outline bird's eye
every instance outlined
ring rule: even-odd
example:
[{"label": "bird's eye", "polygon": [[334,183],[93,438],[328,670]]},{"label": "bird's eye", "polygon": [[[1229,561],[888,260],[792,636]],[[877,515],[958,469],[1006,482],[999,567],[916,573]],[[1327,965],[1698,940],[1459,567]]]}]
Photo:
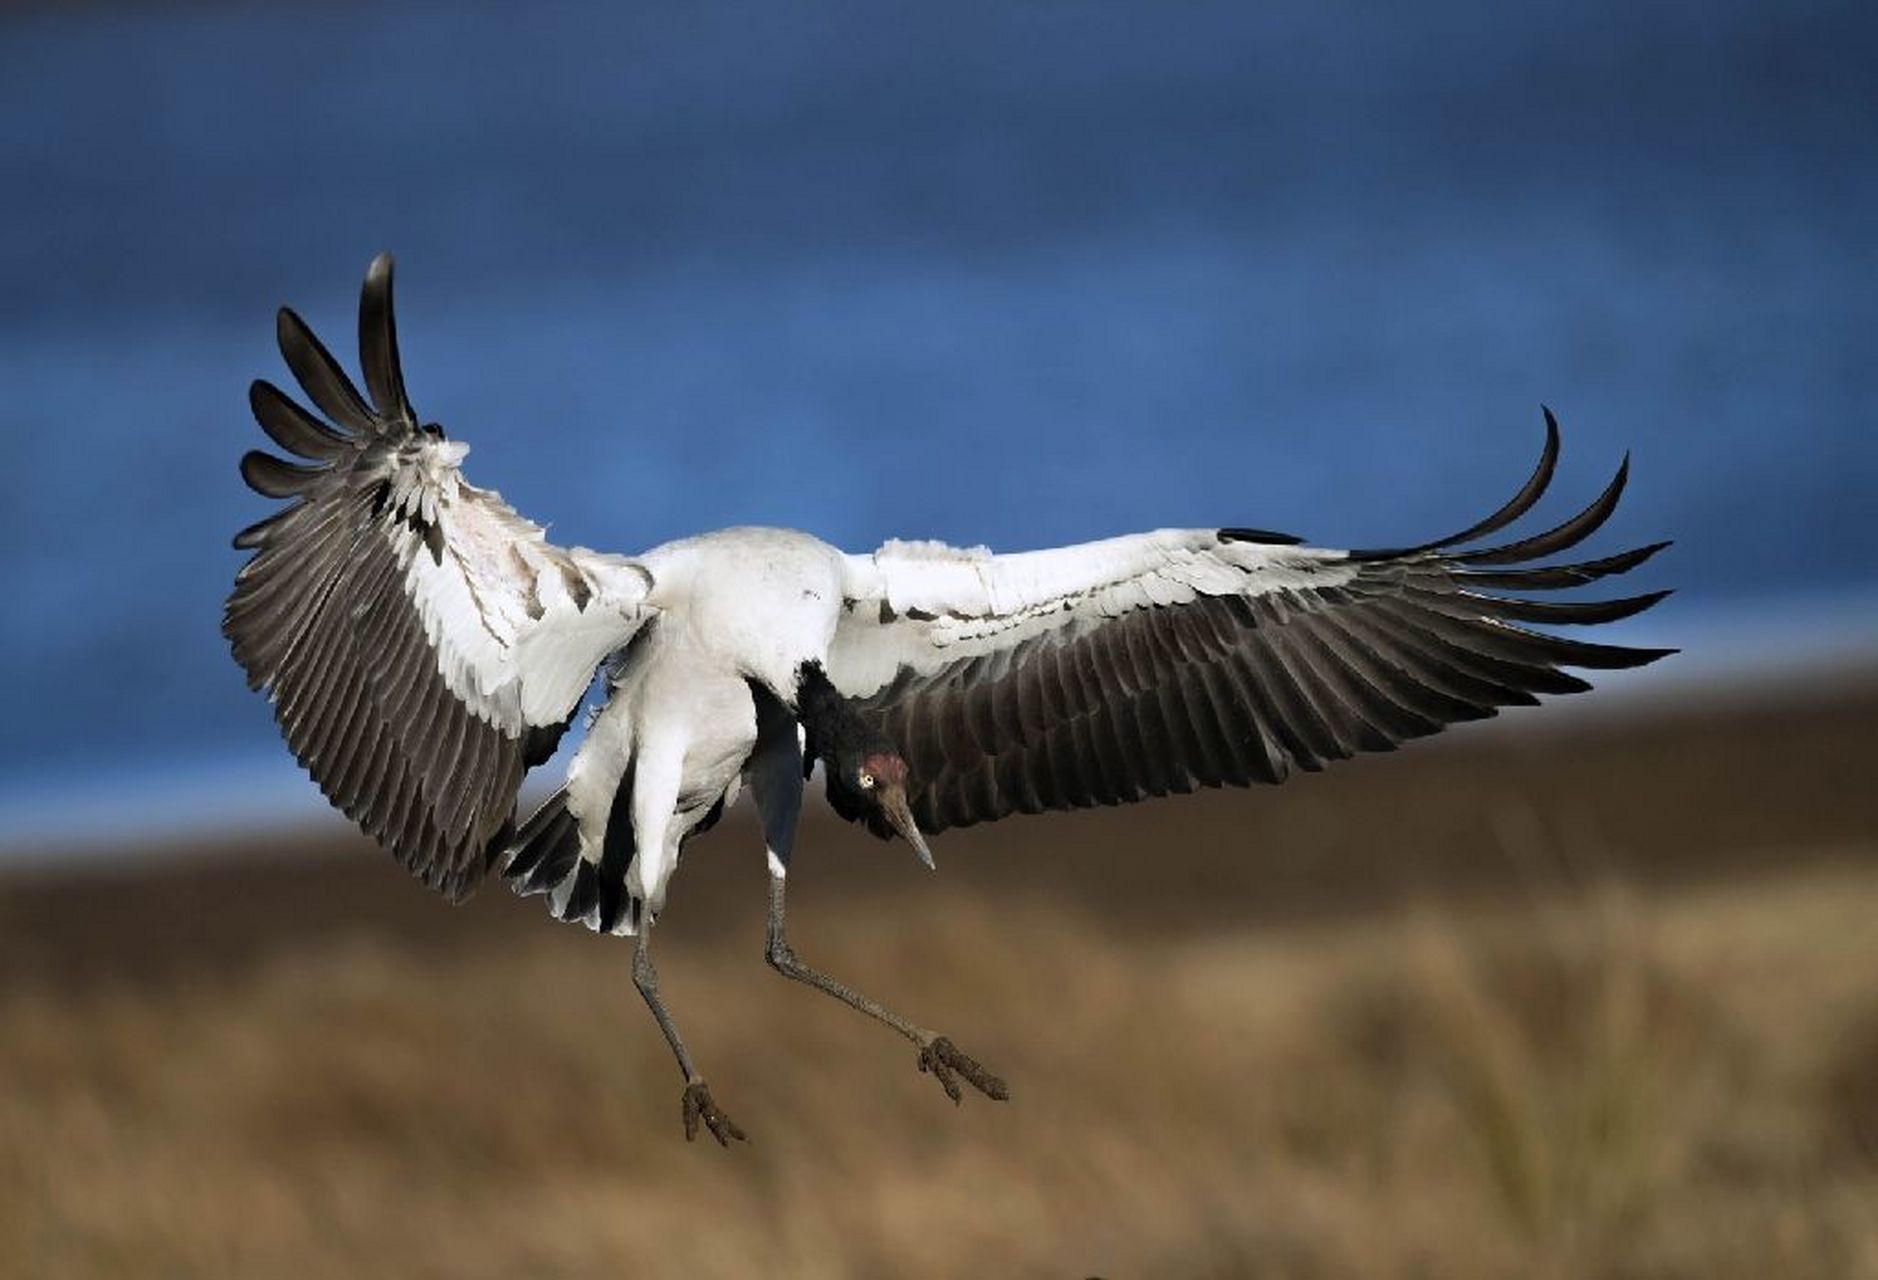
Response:
[{"label": "bird's eye", "polygon": [[875,785],[875,779],[872,773],[864,772],[860,773],[857,780],[859,786],[863,789],[872,789]]}]

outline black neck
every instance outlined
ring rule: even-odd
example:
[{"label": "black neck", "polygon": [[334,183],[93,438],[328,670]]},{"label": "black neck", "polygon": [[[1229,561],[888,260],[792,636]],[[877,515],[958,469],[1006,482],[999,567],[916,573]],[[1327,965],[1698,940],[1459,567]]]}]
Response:
[{"label": "black neck", "polygon": [[808,733],[809,755],[828,761],[838,752],[860,748],[871,735],[864,722],[848,701],[834,686],[819,663],[811,661],[802,664],[797,671],[796,709],[798,719]]}]

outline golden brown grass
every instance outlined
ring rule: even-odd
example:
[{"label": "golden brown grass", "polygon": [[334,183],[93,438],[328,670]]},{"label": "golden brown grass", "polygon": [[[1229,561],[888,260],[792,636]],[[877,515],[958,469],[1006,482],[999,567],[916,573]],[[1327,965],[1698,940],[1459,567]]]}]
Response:
[{"label": "golden brown grass", "polygon": [[[627,980],[627,949],[539,919],[539,905],[489,896],[453,914],[358,852],[25,880],[0,891],[0,1274],[40,1277],[273,1276],[1819,1276],[1878,1275],[1878,850],[1862,790],[1834,808],[1763,793],[1759,806],[1789,805],[1784,846],[1729,812],[1749,774],[1764,787],[1767,753],[1816,752],[1823,713],[1781,738],[1758,721],[1728,756],[1705,721],[1659,739],[1654,775],[1620,764],[1590,786],[1584,739],[1409,758],[1297,790],[1304,815],[1318,805],[1318,881],[1233,852],[1288,822],[1286,849],[1309,842],[1308,817],[1237,795],[948,839],[936,879],[848,834],[812,828],[792,923],[800,951],[949,1033],[1011,1080],[1013,1102],[949,1105],[904,1043],[760,964],[761,867],[738,823],[691,855],[660,938],[665,986],[721,1103],[754,1137],[744,1150],[683,1143],[677,1075]],[[1676,787],[1713,794],[1707,860],[1676,842],[1702,824],[1687,812],[1647,829],[1613,820]],[[1474,842],[1457,851],[1438,807],[1484,815]],[[1620,734],[1603,742],[1621,763],[1645,749]],[[1403,796],[1445,797],[1404,819]],[[1054,893],[1036,860],[1075,882]]]}]

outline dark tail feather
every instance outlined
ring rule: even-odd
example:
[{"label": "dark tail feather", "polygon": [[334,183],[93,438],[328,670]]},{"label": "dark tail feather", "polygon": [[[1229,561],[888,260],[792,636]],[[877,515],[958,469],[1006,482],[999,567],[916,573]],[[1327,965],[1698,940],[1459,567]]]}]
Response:
[{"label": "dark tail feather", "polygon": [[555,791],[516,832],[503,873],[516,893],[526,896],[549,892],[572,872],[579,857],[580,841],[577,823],[566,807],[565,788]]},{"label": "dark tail feather", "polygon": [[[557,895],[551,902],[559,919],[583,923],[603,933],[635,932],[640,925],[641,904],[626,891],[625,882],[635,851],[629,810],[633,771],[629,766],[611,811],[600,862],[582,860],[579,824],[567,808],[565,787],[552,794],[515,834],[503,873],[518,896]],[[564,906],[556,893],[566,886]]]}]

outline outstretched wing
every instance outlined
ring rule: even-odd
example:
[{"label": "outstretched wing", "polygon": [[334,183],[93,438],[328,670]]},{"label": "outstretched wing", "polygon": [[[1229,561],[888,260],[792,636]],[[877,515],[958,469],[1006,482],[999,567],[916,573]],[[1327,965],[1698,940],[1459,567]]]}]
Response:
[{"label": "outstretched wing", "polygon": [[648,572],[624,558],[553,546],[495,493],[468,485],[457,468],[468,446],[447,441],[439,426],[420,423],[405,393],[392,314],[392,260],[382,254],[369,268],[360,301],[360,348],[369,404],[306,325],[289,309],[278,313],[278,341],[286,362],[325,422],[263,380],[252,384],[249,401],[262,430],[305,464],[251,451],[240,462],[248,486],[288,505],[235,536],[235,547],[255,553],[239,571],[222,626],[252,687],[268,694],[286,741],[328,798],[423,880],[454,899],[467,895],[501,849],[524,771],[549,755],[600,663],[629,639],[647,615]]},{"label": "outstretched wing", "polygon": [[1563,668],[1612,669],[1639,666],[1673,651],[1585,643],[1517,625],[1606,623],[1641,612],[1667,591],[1606,602],[1543,602],[1498,593],[1573,587],[1636,567],[1667,543],[1577,564],[1538,567],[1530,562],[1577,545],[1609,518],[1624,488],[1629,460],[1593,504],[1557,528],[1504,545],[1466,550],[1527,512],[1552,480],[1560,441],[1550,411],[1544,453],[1530,480],[1504,507],[1464,532],[1416,547],[1352,552],[1300,546],[1294,538],[1250,529],[1167,530],[1046,551],[1002,556],[929,544],[889,543],[870,557],[850,557],[850,599],[831,652],[830,677],[900,747],[913,773],[915,818],[928,833],[1025,812],[1121,803],[1203,787],[1282,781],[1293,767],[1312,770],[1360,751],[1380,751],[1507,706],[1591,687]]}]

